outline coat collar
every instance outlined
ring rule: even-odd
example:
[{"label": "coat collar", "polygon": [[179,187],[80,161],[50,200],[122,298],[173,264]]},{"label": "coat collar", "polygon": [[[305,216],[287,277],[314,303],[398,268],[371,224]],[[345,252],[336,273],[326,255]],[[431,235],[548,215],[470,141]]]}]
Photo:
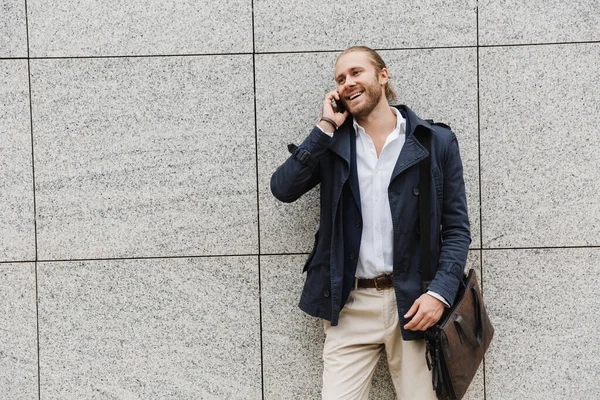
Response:
[{"label": "coat collar", "polygon": [[[422,144],[415,137],[415,132],[420,132],[424,130],[432,130],[430,124],[420,118],[408,107],[404,105],[394,105],[393,107],[399,110],[406,122],[405,131],[405,142],[395,165],[390,181],[391,182],[402,172],[426,158],[429,154]],[[353,196],[359,210],[361,209],[360,194],[358,180],[356,156],[356,132],[354,127],[352,118],[346,118],[346,120],[334,135],[330,148],[334,152],[345,161],[347,174],[343,179],[347,179]]]},{"label": "coat collar", "polygon": [[[406,131],[405,142],[397,161],[391,178],[392,180],[399,174],[411,166],[417,163],[428,156],[428,152],[415,137],[415,132],[424,129],[431,131],[432,127],[428,122],[418,117],[407,105],[392,105],[398,109],[406,121]],[[334,134],[330,149],[343,159],[350,166],[352,157],[351,150],[351,140],[356,140],[356,134],[353,125],[352,118],[346,118],[346,120],[335,134]]]},{"label": "coat collar", "polygon": [[411,109],[404,105],[393,106],[400,111],[406,120],[406,136],[405,141],[391,176],[390,181],[391,182],[401,173],[410,167],[416,164],[429,156],[429,153],[416,137],[415,133],[419,134],[420,132],[427,131],[425,133],[429,134],[432,129],[431,125],[416,115]]}]

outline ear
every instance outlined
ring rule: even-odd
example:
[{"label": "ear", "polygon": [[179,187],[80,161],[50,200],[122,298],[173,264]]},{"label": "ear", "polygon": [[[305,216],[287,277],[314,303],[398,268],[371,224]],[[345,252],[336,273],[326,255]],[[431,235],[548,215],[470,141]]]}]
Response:
[{"label": "ear", "polygon": [[379,76],[379,83],[383,85],[389,82],[389,71],[386,69],[388,68],[384,68],[380,71]]}]

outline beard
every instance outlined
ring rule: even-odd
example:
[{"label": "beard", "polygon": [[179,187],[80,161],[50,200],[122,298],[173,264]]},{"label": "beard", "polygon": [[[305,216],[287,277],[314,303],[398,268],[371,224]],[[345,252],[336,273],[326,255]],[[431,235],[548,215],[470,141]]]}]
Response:
[{"label": "beard", "polygon": [[349,105],[346,103],[348,110],[353,116],[358,117],[363,117],[369,115],[378,104],[381,100],[382,96],[381,88],[376,80],[371,84],[366,85],[365,84],[363,94],[358,98],[362,98],[361,103],[356,105]]}]

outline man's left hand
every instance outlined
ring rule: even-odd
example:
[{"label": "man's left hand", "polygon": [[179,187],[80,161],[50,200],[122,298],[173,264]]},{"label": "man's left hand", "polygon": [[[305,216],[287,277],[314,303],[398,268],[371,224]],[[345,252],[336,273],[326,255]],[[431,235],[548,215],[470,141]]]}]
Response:
[{"label": "man's left hand", "polygon": [[413,304],[409,311],[404,316],[404,318],[409,318],[414,315],[414,316],[410,322],[403,327],[406,329],[416,331],[424,331],[438,322],[444,312],[445,306],[441,301],[430,295],[425,293],[420,296]]}]

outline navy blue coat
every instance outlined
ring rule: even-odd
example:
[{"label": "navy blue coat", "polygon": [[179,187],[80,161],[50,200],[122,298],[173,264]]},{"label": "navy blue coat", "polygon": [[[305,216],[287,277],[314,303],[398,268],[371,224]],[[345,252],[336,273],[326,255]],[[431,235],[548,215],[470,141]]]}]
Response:
[{"label": "navy blue coat", "polygon": [[[403,316],[422,293],[420,266],[420,244],[418,214],[418,200],[419,162],[428,156],[428,152],[414,135],[419,130],[429,130],[431,135],[431,257],[436,273],[428,289],[441,294],[448,302],[453,303],[461,281],[471,240],[461,159],[456,136],[447,126],[427,123],[406,106],[395,106],[406,120],[406,139],[391,177],[388,193],[392,216],[394,241],[393,258],[393,278],[399,316],[402,328],[408,321]],[[293,202],[320,183],[320,225],[315,237],[314,247],[303,268],[307,275],[299,306],[304,311],[310,315],[329,320],[333,326],[337,325],[340,313],[353,287],[362,233],[361,206],[356,163],[356,137],[352,122],[352,117],[348,117],[332,138],[315,127],[294,153],[271,176],[271,190],[275,197],[284,202]],[[423,332],[402,329],[402,337],[406,340],[423,339]]]}]

